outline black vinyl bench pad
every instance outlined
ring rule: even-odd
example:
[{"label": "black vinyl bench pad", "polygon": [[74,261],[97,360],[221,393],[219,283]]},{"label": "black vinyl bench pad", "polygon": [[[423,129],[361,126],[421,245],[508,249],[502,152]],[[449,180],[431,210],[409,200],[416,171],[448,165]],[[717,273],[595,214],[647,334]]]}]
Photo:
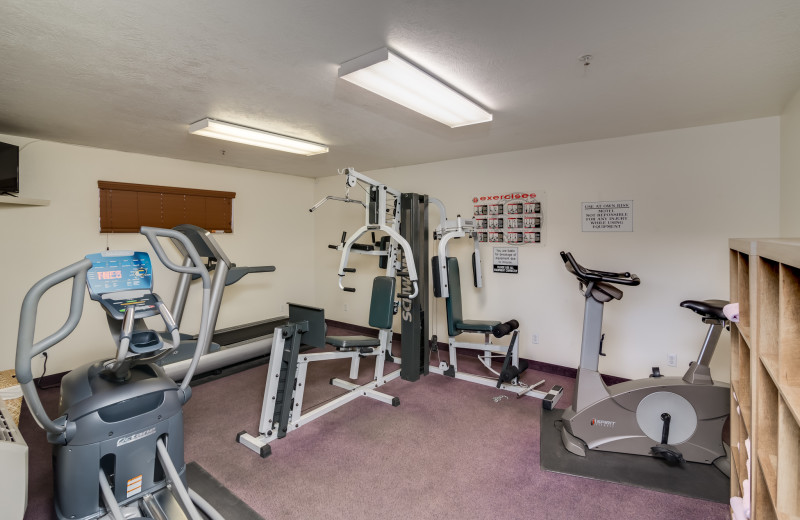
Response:
[{"label": "black vinyl bench pad", "polygon": [[326,343],[338,348],[351,348],[374,347],[380,346],[380,340],[377,338],[365,336],[326,336]]}]

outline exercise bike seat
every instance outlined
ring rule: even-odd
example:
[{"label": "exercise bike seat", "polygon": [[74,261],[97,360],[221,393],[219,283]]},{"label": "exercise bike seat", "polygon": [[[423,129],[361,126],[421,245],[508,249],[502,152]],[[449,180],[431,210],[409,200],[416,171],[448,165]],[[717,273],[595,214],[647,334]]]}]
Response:
[{"label": "exercise bike seat", "polygon": [[705,317],[723,320],[729,319],[724,315],[723,310],[724,306],[728,305],[729,301],[712,299],[703,301],[695,300],[686,300],[681,302],[680,306],[691,310]]}]

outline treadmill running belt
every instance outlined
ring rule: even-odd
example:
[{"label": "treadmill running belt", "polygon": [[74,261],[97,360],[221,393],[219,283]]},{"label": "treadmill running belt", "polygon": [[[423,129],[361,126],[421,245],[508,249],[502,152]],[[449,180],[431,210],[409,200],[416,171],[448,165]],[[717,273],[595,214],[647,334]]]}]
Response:
[{"label": "treadmill running belt", "polygon": [[262,321],[243,326],[225,329],[215,332],[212,341],[223,347],[250,340],[255,338],[269,335],[273,333],[275,327],[283,325],[288,322],[288,318],[282,317]]}]

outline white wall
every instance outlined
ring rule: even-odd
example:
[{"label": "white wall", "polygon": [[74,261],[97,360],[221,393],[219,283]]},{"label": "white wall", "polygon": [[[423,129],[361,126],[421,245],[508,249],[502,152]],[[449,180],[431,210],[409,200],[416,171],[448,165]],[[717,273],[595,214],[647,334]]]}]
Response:
[{"label": "white wall", "polygon": [[780,234],[784,237],[795,237],[800,236],[800,179],[800,91],[798,91],[785,109],[781,117],[781,175]]},{"label": "white wall", "polygon": [[[3,288],[0,306],[0,370],[11,368],[14,364],[20,305],[28,289],[45,275],[80,259],[88,253],[110,249],[136,249],[152,252],[144,236],[137,234],[99,234],[98,180],[187,187],[237,192],[233,207],[233,234],[215,236],[230,258],[239,265],[276,265],[276,273],[250,275],[235,285],[227,288],[218,323],[220,328],[283,314],[282,303],[291,300],[314,304],[313,219],[306,209],[313,203],[313,181],[305,178],[42,141],[0,135],[0,141],[23,145],[20,158],[21,196],[51,200],[50,206],[32,207],[0,204],[0,242],[3,248],[0,264]],[[50,351],[48,373],[62,372],[110,353],[113,348],[103,310],[87,296],[82,321],[74,333]],[[58,287],[47,295],[40,306],[36,340],[55,331],[66,318],[69,294],[69,287]],[[169,303],[172,299],[176,275],[162,267],[153,254],[156,291]],[[199,290],[193,289],[184,322],[186,332],[196,332],[199,320]],[[40,359],[34,363],[34,375],[41,375]]]},{"label": "white wall", "polygon": [[[699,319],[678,305],[684,299],[728,298],[729,290],[727,242],[730,237],[771,236],[779,232],[779,117],[761,119],[543,148],[364,173],[403,191],[426,193],[443,200],[450,215],[472,215],[472,197],[486,193],[546,191],[547,243],[543,246],[520,246],[520,275],[491,273],[491,245],[481,246],[485,287],[479,291],[469,284],[469,243],[455,244],[451,249],[462,261],[465,319],[518,319],[521,324],[521,356],[573,368],[578,364],[583,304],[575,279],[565,271],[558,253],[562,250],[572,251],[581,264],[597,269],[635,272],[641,277],[642,285],[626,289],[624,299],[605,306],[606,357],[601,359],[601,372],[631,378],[642,377],[656,364],[668,375],[680,375],[695,357],[706,329]],[[330,202],[316,213],[317,299],[329,318],[366,325],[371,280],[378,272],[373,259],[363,256],[350,263],[360,271],[346,279],[360,290],[353,294],[337,290],[338,254],[325,246],[338,241],[343,228],[351,232],[364,223],[360,206]],[[633,233],[581,233],[581,201],[634,200]],[[716,378],[729,380],[729,345],[725,336],[711,368]],[[315,187],[316,200],[328,194],[343,195],[344,178],[331,177],[318,180]],[[446,337],[444,302],[436,299],[439,340]],[[679,368],[666,368],[667,353],[677,353]],[[538,333],[541,343],[532,345],[531,334]],[[350,195],[362,196],[355,187]]]}]

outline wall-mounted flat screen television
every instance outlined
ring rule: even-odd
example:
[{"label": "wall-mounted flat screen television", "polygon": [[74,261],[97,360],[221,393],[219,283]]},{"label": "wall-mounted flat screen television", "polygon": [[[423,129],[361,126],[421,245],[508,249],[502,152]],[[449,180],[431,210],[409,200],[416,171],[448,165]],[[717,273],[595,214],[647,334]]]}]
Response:
[{"label": "wall-mounted flat screen television", "polygon": [[0,143],[0,194],[11,193],[19,193],[19,147],[11,144],[4,143]]}]

